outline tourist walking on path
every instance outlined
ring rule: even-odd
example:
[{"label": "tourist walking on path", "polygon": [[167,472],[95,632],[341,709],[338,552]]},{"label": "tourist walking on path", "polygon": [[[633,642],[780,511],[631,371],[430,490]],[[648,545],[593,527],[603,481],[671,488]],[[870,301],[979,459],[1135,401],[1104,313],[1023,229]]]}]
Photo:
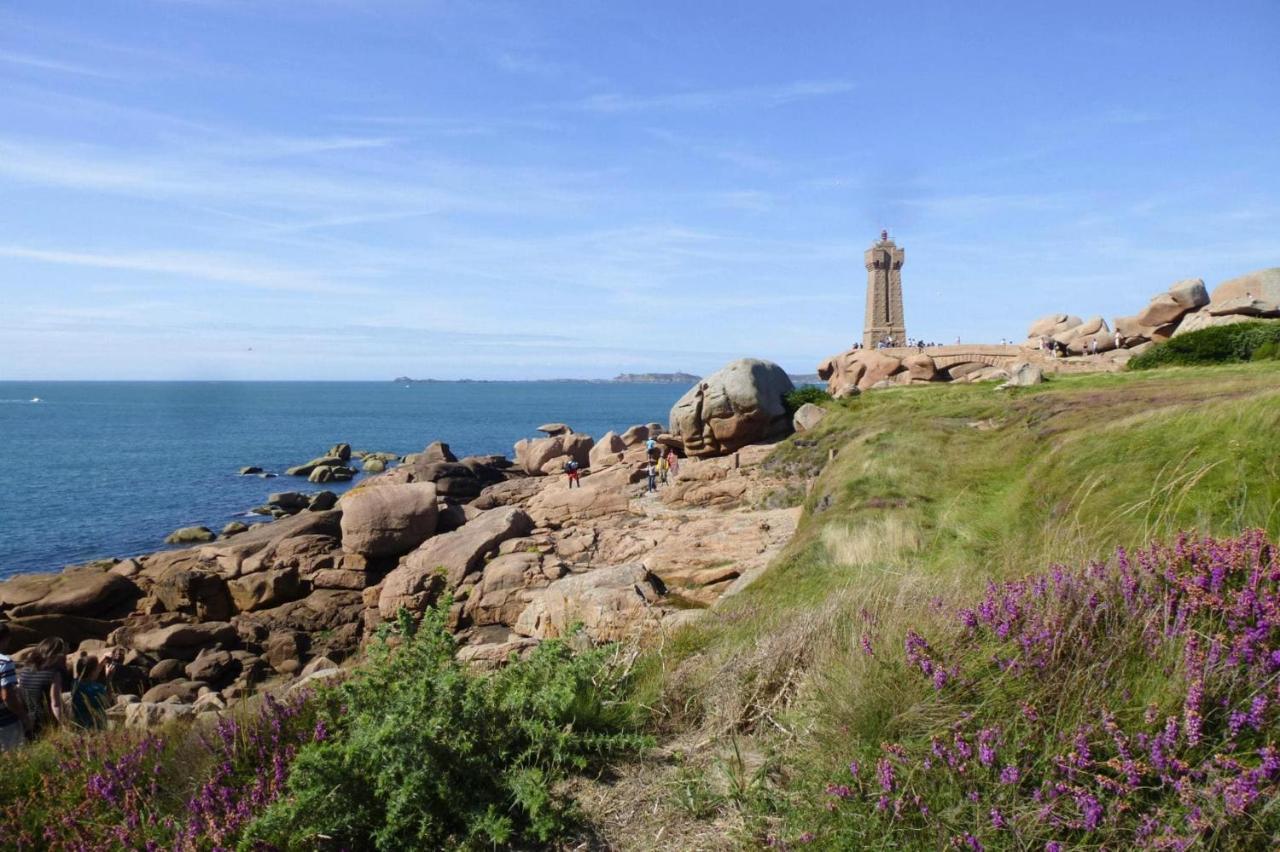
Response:
[{"label": "tourist walking on path", "polygon": [[674,448],[668,450],[667,459],[670,474],[673,478],[679,476],[679,459],[674,449]]},{"label": "tourist walking on path", "polygon": [[646,470],[648,486],[646,490],[650,493],[656,492],[657,488],[656,475],[656,468],[653,460],[650,457],[646,462]]},{"label": "tourist walking on path", "polygon": [[63,720],[62,698],[65,680],[63,674],[65,664],[66,644],[60,637],[51,637],[39,642],[30,658],[30,667],[19,672],[18,680],[28,712],[30,733],[34,736],[53,721],[61,724]]},{"label": "tourist walking on path", "polygon": [[105,728],[108,699],[107,688],[97,679],[100,670],[98,658],[86,653],[76,659],[72,668],[74,680],[70,691],[72,711],[75,723],[80,729]]},{"label": "tourist walking on path", "polygon": [[[9,656],[0,653],[0,753],[16,749],[24,743],[27,714],[18,683],[15,664]],[[0,622],[0,640],[7,637],[8,627]]]},{"label": "tourist walking on path", "polygon": [[660,455],[657,464],[657,472],[662,484],[667,484],[668,478],[669,464],[665,455]]}]

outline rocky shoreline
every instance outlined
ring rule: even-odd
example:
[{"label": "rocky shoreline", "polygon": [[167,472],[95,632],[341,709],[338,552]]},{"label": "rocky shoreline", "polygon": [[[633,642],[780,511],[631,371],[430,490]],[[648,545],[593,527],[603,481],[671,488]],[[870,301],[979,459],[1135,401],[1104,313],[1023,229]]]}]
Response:
[{"label": "rocky shoreline", "polygon": [[[511,456],[457,457],[439,440],[408,456],[355,452],[345,443],[285,473],[320,484],[355,475],[355,458],[368,476],[343,495],[279,491],[259,511],[275,518],[268,523],[228,525],[219,536],[202,527],[175,531],[171,541],[188,546],[126,559],[103,560],[53,573],[20,575],[0,583],[0,618],[8,628],[5,651],[21,662],[39,640],[55,635],[65,640],[73,655],[88,654],[120,661],[113,685],[121,697],[108,715],[131,728],[218,712],[264,690],[288,690],[341,673],[381,625],[405,609],[416,615],[446,597],[461,659],[492,667],[580,624],[593,642],[630,638],[683,623],[757,575],[794,531],[803,480],[764,464],[774,444],[794,428],[782,402],[792,383],[778,365],[744,359],[695,384],[670,412],[670,428],[652,422],[594,439],[560,423],[544,424],[539,437],[518,441]],[[677,457],[678,468],[655,494],[646,490],[649,441]],[[562,469],[572,459],[582,471],[580,487],[571,487]]]}]

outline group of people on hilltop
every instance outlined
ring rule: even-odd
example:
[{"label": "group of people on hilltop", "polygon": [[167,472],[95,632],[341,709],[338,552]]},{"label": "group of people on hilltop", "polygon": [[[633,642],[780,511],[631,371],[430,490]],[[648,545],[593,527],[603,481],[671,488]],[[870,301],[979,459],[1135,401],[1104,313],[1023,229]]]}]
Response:
[{"label": "group of people on hilltop", "polygon": [[[876,350],[896,348],[915,348],[922,353],[926,348],[942,346],[940,343],[926,341],[922,338],[907,338],[905,343],[901,343],[891,336],[887,336],[876,342],[875,346]],[[862,342],[853,342],[851,349],[856,351],[867,348]]]},{"label": "group of people on hilltop", "polygon": [[[56,726],[85,730],[105,727],[110,695],[109,684],[112,672],[122,662],[114,655],[101,666],[97,657],[87,653],[78,654],[68,670],[66,642],[57,636],[43,640],[27,653],[20,666],[7,654],[0,654],[0,752],[12,750]],[[0,643],[8,638],[8,627],[0,621]]]}]

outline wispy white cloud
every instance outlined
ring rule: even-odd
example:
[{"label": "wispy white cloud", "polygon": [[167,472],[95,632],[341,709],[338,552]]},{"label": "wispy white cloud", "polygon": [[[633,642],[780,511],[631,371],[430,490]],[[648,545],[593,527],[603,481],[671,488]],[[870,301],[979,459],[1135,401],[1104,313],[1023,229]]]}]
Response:
[{"label": "wispy white cloud", "polygon": [[0,50],[0,63],[47,71],[91,77],[106,78],[120,78],[120,74],[105,71],[80,64],[31,55]]},{"label": "wispy white cloud", "polygon": [[1055,209],[1063,206],[1066,197],[1056,194],[1019,194],[973,193],[969,194],[941,195],[902,199],[899,203],[904,207],[920,209],[932,214],[951,216],[971,216],[989,214],[997,212],[1042,210]]},{"label": "wispy white cloud", "polygon": [[696,140],[686,135],[673,132],[665,128],[652,127],[644,129],[647,134],[675,148],[684,150],[699,156],[724,162],[746,170],[767,173],[775,173],[784,169],[784,164],[778,160],[746,150],[739,144],[733,143],[711,142]]},{"label": "wispy white cloud", "polygon": [[620,113],[671,110],[699,110],[728,107],[771,108],[798,101],[840,95],[854,90],[856,84],[846,80],[808,80],[782,84],[728,88],[690,90],[646,95],[617,93],[600,93],[563,105],[569,108],[598,113]]},{"label": "wispy white cloud", "polygon": [[348,271],[341,282],[335,281],[332,273],[280,266],[272,263],[205,252],[145,251],[123,252],[95,252],[40,248],[10,244],[0,246],[0,257],[23,261],[170,276],[191,280],[201,280],[260,289],[314,293],[357,294],[371,290],[352,279],[369,272]]},{"label": "wispy white cloud", "polygon": [[[168,150],[124,155],[114,150],[87,146],[63,146],[0,138],[0,176],[45,185],[156,198],[180,199],[211,205],[219,201],[276,210],[315,214],[320,218],[393,216],[412,210],[415,215],[433,211],[508,215],[535,209],[542,212],[582,207],[590,197],[591,174],[551,170],[488,167],[436,158],[416,157],[391,166],[362,162],[362,170],[254,162],[252,157],[219,157],[197,145],[182,153]],[[234,148],[252,150],[254,141],[248,139]]]}]

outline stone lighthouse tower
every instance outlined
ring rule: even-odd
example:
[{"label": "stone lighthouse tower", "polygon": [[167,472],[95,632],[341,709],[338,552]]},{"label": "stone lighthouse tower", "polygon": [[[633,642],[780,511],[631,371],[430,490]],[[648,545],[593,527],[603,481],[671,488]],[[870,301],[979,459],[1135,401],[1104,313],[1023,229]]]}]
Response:
[{"label": "stone lighthouse tower", "polygon": [[906,253],[889,238],[887,231],[882,231],[880,238],[865,254],[865,264],[868,274],[866,311],[863,338],[864,347],[873,348],[888,337],[898,346],[905,345],[906,335],[901,286],[901,270]]}]

